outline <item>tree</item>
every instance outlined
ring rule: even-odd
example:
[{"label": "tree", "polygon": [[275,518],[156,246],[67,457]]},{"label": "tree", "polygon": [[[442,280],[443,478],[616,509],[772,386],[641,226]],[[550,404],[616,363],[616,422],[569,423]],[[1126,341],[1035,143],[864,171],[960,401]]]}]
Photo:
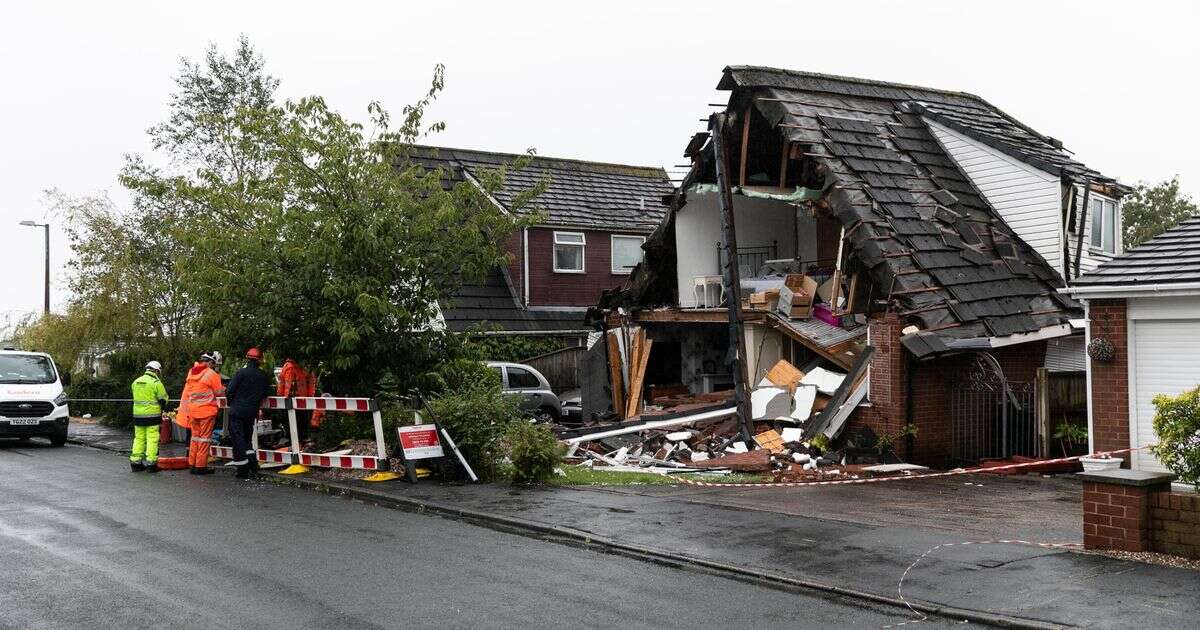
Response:
[{"label": "tree", "polygon": [[1123,229],[1123,245],[1126,250],[1130,249],[1174,226],[1183,220],[1197,213],[1197,205],[1189,196],[1180,192],[1178,175],[1153,186],[1145,182],[1139,182],[1131,193],[1122,199]]},{"label": "tree", "polygon": [[[448,347],[436,325],[437,303],[467,280],[477,279],[505,259],[501,242],[527,222],[492,205],[487,195],[503,186],[505,168],[481,174],[482,191],[467,182],[443,188],[444,173],[427,171],[412,159],[414,142],[443,128],[441,122],[425,126],[424,113],[443,87],[443,68],[437,66],[430,90],[416,103],[404,108],[402,124],[393,132],[387,110],[373,102],[368,108],[374,134],[329,108],[322,98],[314,96],[275,105],[270,97],[277,83],[266,74],[260,56],[244,41],[230,59],[210,50],[204,66],[185,63],[168,122],[150,129],[155,147],[168,153],[176,167],[171,173],[151,167],[141,158],[130,158],[121,181],[158,213],[179,212],[173,231],[179,247],[174,266],[197,312],[195,330],[229,349],[256,345],[319,368],[341,387],[372,394],[382,376],[403,384],[414,382]],[[513,205],[520,207],[541,192],[540,186],[524,192]]]}]

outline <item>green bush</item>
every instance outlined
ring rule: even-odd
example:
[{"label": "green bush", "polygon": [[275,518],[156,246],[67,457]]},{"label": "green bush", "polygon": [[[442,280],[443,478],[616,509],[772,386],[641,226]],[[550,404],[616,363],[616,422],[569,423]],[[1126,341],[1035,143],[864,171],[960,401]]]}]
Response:
[{"label": "green bush", "polygon": [[1157,411],[1152,425],[1159,439],[1158,443],[1151,448],[1154,453],[1166,467],[1176,474],[1180,481],[1193,484],[1200,488],[1200,386],[1174,397],[1161,394],[1152,399]]},{"label": "green bush", "polygon": [[513,466],[512,480],[514,484],[529,484],[545,481],[553,475],[555,467],[561,464],[564,456],[565,450],[549,427],[528,422],[514,422],[510,427],[506,435],[510,459]]},{"label": "green bush", "polygon": [[495,478],[497,463],[503,456],[503,443],[505,434],[513,423],[524,419],[517,399],[504,396],[494,383],[472,383],[462,389],[449,391],[430,400],[428,404],[434,420],[451,435],[470,464],[482,481],[490,481]]},{"label": "green bush", "polygon": [[[71,399],[102,399],[106,400],[127,399],[131,396],[130,385],[132,381],[124,382],[115,378],[79,378],[74,380],[70,386],[66,388],[66,392]],[[132,423],[132,404],[127,402],[71,402],[69,406],[72,416],[92,415],[99,419],[103,424],[120,428],[129,427]]]},{"label": "green bush", "polygon": [[519,362],[569,346],[567,338],[555,337],[535,337],[515,335],[468,335],[463,344],[463,352],[482,361],[498,361]]}]

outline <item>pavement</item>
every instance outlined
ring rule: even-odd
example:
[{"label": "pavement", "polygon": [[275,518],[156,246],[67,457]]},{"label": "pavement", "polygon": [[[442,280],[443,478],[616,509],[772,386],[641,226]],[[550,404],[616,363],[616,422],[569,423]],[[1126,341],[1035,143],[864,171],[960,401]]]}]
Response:
[{"label": "pavement", "polygon": [[501,527],[603,545],[613,549],[764,580],[852,596],[865,601],[897,603],[900,577],[908,570],[902,595],[918,606],[978,621],[1019,625],[1166,628],[1190,626],[1200,614],[1200,577],[1193,571],[1064,550],[986,541],[1018,539],[1042,543],[1078,542],[1082,523],[1078,483],[1067,479],[970,475],[933,480],[909,480],[869,485],[768,489],[702,488],[687,486],[634,486],[574,488],[384,483],[290,479],[294,482],[404,509],[430,511]]},{"label": "pavement", "polygon": [[[181,472],[131,473],[120,454],[71,445],[56,449],[41,441],[0,443],[0,628],[238,628],[517,628],[540,627],[605,628],[788,627],[882,627],[906,620],[896,609],[811,591],[790,592],[748,580],[736,580],[688,566],[646,562],[579,546],[570,546],[427,515],[381,509],[267,481],[239,482],[227,473],[198,478]],[[948,628],[956,622],[932,617],[925,625]]]}]

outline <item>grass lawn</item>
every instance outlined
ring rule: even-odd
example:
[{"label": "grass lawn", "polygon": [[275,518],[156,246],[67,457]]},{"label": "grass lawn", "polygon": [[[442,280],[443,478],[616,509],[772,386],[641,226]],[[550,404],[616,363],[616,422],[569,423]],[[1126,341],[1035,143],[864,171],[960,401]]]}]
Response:
[{"label": "grass lawn", "polygon": [[565,476],[555,476],[547,481],[547,485],[566,486],[631,485],[664,485],[679,484],[671,477],[683,477],[717,483],[754,483],[763,481],[762,476],[747,474],[733,474],[721,476],[690,473],[676,474],[669,476],[652,473],[624,472],[608,472],[585,467],[569,466],[562,466]]}]

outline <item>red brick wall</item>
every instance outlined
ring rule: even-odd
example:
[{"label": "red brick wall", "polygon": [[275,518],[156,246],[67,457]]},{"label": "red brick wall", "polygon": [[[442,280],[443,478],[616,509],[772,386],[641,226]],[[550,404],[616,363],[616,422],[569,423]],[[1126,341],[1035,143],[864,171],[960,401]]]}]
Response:
[{"label": "red brick wall", "polygon": [[1150,495],[1150,546],[1155,551],[1191,558],[1200,558],[1200,495],[1189,492],[1155,492]]},{"label": "red brick wall", "polygon": [[1089,549],[1115,549],[1127,551],[1146,551],[1150,549],[1150,500],[1152,490],[1161,489],[1154,486],[1130,486],[1086,481],[1083,485],[1083,500],[1084,546]]},{"label": "red brick wall", "polygon": [[[1094,450],[1101,451],[1121,449],[1130,447],[1127,334],[1126,302],[1121,299],[1091,300],[1089,312],[1091,334],[1092,338],[1104,338],[1112,342],[1115,349],[1114,361],[1104,363],[1091,360],[1091,375],[1092,443]],[[1128,467],[1128,457],[1122,466]]]},{"label": "red brick wall", "polygon": [[[876,349],[871,368],[871,407],[859,409],[851,418],[843,435],[851,436],[863,426],[868,426],[878,435],[896,435],[903,427],[906,419],[907,379],[911,377],[906,351],[900,343],[902,322],[894,313],[873,315],[869,323],[871,343]],[[917,430],[910,459],[915,463],[943,468],[951,457],[951,391],[956,381],[972,366],[974,356],[968,353],[916,363],[913,387],[913,420]],[[1046,342],[1032,342],[997,349],[992,351],[1010,381],[1033,382],[1037,369],[1044,366]],[[903,457],[905,453],[903,443],[897,445],[897,453]]]},{"label": "red brick wall", "polygon": [[611,232],[588,230],[559,229],[559,231],[583,232],[585,236],[585,274],[555,273],[553,265],[553,228],[538,228],[529,229],[530,306],[575,306],[584,307],[596,305],[603,290],[620,286],[628,278],[628,274],[612,274],[611,269]]},{"label": "red brick wall", "polygon": [[507,252],[509,261],[508,268],[509,276],[518,300],[524,303],[524,284],[523,233],[519,231],[511,235],[505,242],[505,248]]},{"label": "red brick wall", "polygon": [[905,371],[906,351],[900,343],[902,322],[895,313],[873,314],[869,320],[871,344],[876,351],[871,362],[870,407],[860,408],[849,420],[845,430],[845,435],[853,435],[864,426],[868,426],[878,435],[894,435],[900,431],[905,421]]}]

